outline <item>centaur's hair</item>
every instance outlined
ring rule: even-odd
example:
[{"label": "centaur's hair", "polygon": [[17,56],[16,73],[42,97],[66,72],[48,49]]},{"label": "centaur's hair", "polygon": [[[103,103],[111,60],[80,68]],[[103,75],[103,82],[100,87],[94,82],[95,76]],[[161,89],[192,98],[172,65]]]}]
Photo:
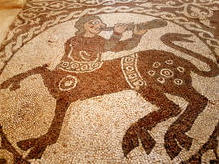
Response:
[{"label": "centaur's hair", "polygon": [[99,16],[91,15],[86,15],[81,17],[80,17],[78,21],[76,21],[75,26],[75,27],[78,31],[74,34],[77,35],[81,35],[85,32],[84,25],[86,23],[92,20],[99,19],[101,18]]}]

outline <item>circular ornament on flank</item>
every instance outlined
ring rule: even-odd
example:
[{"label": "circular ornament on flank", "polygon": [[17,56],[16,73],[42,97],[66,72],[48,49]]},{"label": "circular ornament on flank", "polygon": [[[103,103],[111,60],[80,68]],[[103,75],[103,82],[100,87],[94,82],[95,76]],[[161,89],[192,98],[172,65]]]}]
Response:
[{"label": "circular ornament on flank", "polygon": [[78,82],[78,81],[76,77],[71,75],[69,75],[65,77],[59,82],[59,89],[62,91],[68,91],[76,87],[76,86]]},{"label": "circular ornament on flank", "polygon": [[175,80],[174,78],[174,83],[177,85],[182,85],[183,84],[183,80],[181,79],[176,78]]},{"label": "circular ornament on flank", "polygon": [[168,69],[164,68],[166,69],[162,69],[160,72],[160,76],[161,75],[167,78],[170,78],[174,76],[174,74],[172,70]]},{"label": "circular ornament on flank", "polygon": [[161,66],[161,63],[159,62],[154,62],[153,65],[154,68],[157,68]]},{"label": "circular ornament on flank", "polygon": [[166,60],[165,63],[169,65],[172,65],[173,64],[173,60]]},{"label": "circular ornament on flank", "polygon": [[159,83],[164,84],[165,83],[165,79],[162,77],[158,77],[157,80]]},{"label": "circular ornament on flank", "polygon": [[148,74],[151,76],[154,76],[156,72],[157,71],[151,70],[149,72],[148,70]]},{"label": "circular ornament on flank", "polygon": [[177,67],[177,70],[182,73],[185,72],[185,68],[183,67],[179,67],[181,66]]}]

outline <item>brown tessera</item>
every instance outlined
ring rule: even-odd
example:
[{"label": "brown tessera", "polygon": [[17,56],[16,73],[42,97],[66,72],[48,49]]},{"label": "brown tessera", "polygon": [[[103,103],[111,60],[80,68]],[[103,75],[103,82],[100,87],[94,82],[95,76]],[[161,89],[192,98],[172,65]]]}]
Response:
[{"label": "brown tessera", "polygon": [[25,1],[3,0],[0,4],[0,51],[0,164],[82,164],[86,163],[115,164],[213,164],[218,164],[219,112],[219,0],[29,0]]}]

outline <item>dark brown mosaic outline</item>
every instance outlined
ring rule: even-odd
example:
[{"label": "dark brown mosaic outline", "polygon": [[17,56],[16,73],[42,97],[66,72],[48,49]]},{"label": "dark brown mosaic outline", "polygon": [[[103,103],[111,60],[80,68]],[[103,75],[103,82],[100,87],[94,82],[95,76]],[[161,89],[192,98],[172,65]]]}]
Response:
[{"label": "dark brown mosaic outline", "polygon": [[[134,148],[132,146],[131,148],[127,148],[129,149],[125,151],[128,151],[128,152],[125,152],[125,154],[129,153],[129,151],[130,151]],[[129,129],[127,132],[127,135],[131,135],[133,134],[129,134],[129,131],[133,129]],[[214,131],[212,135],[215,136],[215,132]],[[139,145],[133,145],[135,147]],[[135,129],[134,131],[136,133],[137,133]],[[136,129],[140,130],[137,128],[136,128]],[[146,148],[145,148],[146,150],[148,149]],[[62,99],[61,101],[63,101]],[[3,133],[2,132],[2,134],[3,134]],[[142,135],[143,135],[143,134],[142,133]],[[145,134],[144,133],[144,135],[145,135]],[[140,135],[140,137],[141,137],[141,136]],[[125,139],[126,141],[126,138]],[[152,141],[152,143],[153,143],[153,142]],[[186,145],[185,144],[185,146],[186,146]]]}]

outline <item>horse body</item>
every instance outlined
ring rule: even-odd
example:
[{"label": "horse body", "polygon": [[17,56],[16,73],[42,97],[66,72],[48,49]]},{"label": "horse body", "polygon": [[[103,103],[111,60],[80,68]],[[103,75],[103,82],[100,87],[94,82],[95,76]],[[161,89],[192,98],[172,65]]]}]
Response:
[{"label": "horse body", "polygon": [[[43,70],[41,74],[45,85],[48,89],[50,93],[53,97],[57,99],[61,97],[69,101],[75,101],[79,99],[82,100],[93,97],[117,92],[128,89],[130,88],[127,83],[122,72],[120,64],[121,63],[121,59],[116,59],[118,60],[108,61],[104,62],[101,68],[95,70],[95,73],[93,72],[76,73],[72,72],[68,72],[61,70],[57,70],[51,71],[46,68]],[[60,81],[66,78],[67,77],[74,77],[75,79],[74,84],[75,82],[75,86],[71,88],[65,90],[65,89],[60,88]]]},{"label": "horse body", "polygon": [[[155,141],[148,132],[159,123],[168,119],[179,115],[182,111],[179,106],[167,98],[165,93],[167,93],[184,98],[189,103],[186,109],[168,129],[165,135],[165,141],[164,145],[171,160],[180,153],[182,147],[189,150],[192,144],[192,139],[184,133],[189,131],[198,115],[205,109],[208,99],[196,91],[192,86],[192,80],[190,75],[191,71],[201,72],[201,75],[205,75],[200,71],[190,62],[175,55],[169,52],[157,50],[145,50],[137,53],[132,66],[126,66],[125,58],[106,61],[103,63],[102,67],[92,72],[77,73],[64,71],[57,69],[50,71],[46,66],[38,67],[24,73],[19,74],[4,82],[0,86],[1,89],[9,87],[13,90],[19,88],[20,81],[31,75],[37,74],[41,74],[45,85],[48,89],[50,93],[56,100],[55,116],[47,133],[37,138],[33,138],[18,142],[18,146],[24,150],[32,149],[25,159],[40,158],[48,145],[56,143],[60,133],[65,114],[71,102],[111,93],[132,89],[139,93],[144,99],[159,107],[159,110],[150,113],[130,126],[123,139],[122,146],[125,157],[129,152],[139,145],[139,138],[146,153],[149,154],[155,145]],[[219,72],[215,63],[211,62],[211,74],[205,74],[212,76],[216,76]],[[184,35],[180,34],[174,34],[174,39],[179,39],[183,40]],[[200,57],[200,60],[206,59],[209,63],[208,59]],[[143,81],[145,83],[135,83]],[[181,50],[183,53],[183,47]]]}]

